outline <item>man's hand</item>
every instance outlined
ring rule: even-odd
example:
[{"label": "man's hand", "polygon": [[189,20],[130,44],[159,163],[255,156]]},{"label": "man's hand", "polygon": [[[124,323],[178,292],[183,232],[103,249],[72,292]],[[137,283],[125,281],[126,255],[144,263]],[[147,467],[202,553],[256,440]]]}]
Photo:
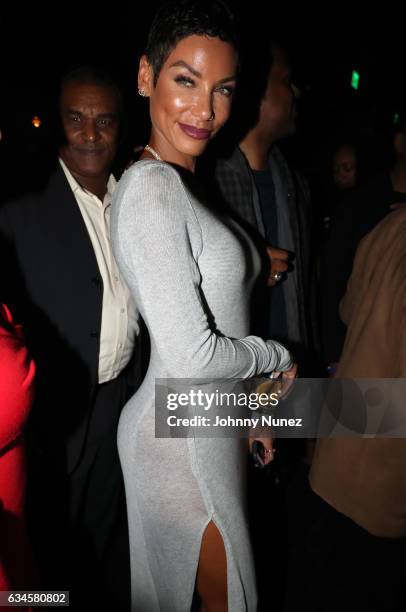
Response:
[{"label": "man's hand", "polygon": [[286,272],[287,272],[288,268],[289,253],[285,250],[267,246],[267,251],[270,261],[270,271],[267,283],[268,286],[274,286],[280,281],[280,277],[274,275],[281,275]]}]

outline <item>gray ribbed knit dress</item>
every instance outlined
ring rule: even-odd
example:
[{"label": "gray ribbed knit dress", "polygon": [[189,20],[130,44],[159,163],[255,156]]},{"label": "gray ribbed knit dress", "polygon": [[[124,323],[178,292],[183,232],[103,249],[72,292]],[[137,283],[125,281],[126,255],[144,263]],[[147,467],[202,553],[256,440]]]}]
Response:
[{"label": "gray ribbed knit dress", "polygon": [[117,261],[148,328],[151,340],[151,359],[146,377],[141,387],[124,408],[119,422],[118,443],[126,489],[131,557],[132,607],[133,612],[190,612],[202,536],[209,521],[214,521],[223,538],[227,557],[229,612],[256,611],[255,576],[245,513],[245,474],[247,441],[230,438],[155,438],[154,378],[245,378],[276,369],[286,369],[290,364],[290,355],[281,345],[249,335],[250,292],[259,268],[259,257],[244,231],[236,224],[217,217],[190,193],[176,170],[167,163],[144,159],[133,165],[121,178],[113,199],[111,225],[113,247]]}]

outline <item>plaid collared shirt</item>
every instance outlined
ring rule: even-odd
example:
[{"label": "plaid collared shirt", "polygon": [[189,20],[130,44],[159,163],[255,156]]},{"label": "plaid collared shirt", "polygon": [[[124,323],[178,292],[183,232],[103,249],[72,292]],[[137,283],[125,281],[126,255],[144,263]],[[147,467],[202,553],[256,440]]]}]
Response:
[{"label": "plaid collared shirt", "polygon": [[[291,170],[279,149],[274,146],[269,157],[269,164],[273,175],[278,177],[279,190],[276,191],[276,197],[285,202],[288,209],[289,229],[295,255],[294,263],[296,271],[299,334],[301,343],[308,345],[310,336],[314,335],[313,331],[315,320],[313,308],[309,306],[311,209],[310,195],[307,183],[297,172]],[[229,157],[217,160],[214,167],[214,177],[216,184],[217,195],[223,208],[241,221],[243,225],[248,226],[264,239],[265,232],[258,193],[247,161],[241,150],[237,147]]]}]

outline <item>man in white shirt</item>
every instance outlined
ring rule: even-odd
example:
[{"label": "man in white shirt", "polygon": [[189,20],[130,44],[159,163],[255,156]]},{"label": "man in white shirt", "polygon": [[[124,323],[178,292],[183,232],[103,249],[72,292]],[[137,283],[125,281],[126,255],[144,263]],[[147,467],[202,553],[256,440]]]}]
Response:
[{"label": "man in white shirt", "polygon": [[71,590],[71,606],[95,605],[95,585],[103,583],[103,600],[118,609],[125,606],[129,573],[127,531],[123,484],[116,443],[117,422],[123,405],[135,389],[134,344],[139,331],[137,312],[113,258],[109,237],[110,203],[116,180],[110,172],[116,153],[121,102],[120,92],[107,76],[89,67],[71,73],[63,80],[60,98],[60,112],[64,135],[56,171],[43,192],[6,205],[0,212],[0,243],[7,251],[7,272],[2,274],[2,289],[24,324],[28,343],[37,365],[37,398],[32,415],[30,443],[29,507],[32,536],[43,588]]}]

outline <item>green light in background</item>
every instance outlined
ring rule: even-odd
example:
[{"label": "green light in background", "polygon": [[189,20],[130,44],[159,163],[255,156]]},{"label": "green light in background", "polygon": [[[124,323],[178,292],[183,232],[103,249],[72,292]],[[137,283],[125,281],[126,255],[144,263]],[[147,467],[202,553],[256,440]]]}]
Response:
[{"label": "green light in background", "polygon": [[355,70],[353,70],[351,80],[351,87],[356,90],[359,88],[359,84],[360,74]]},{"label": "green light in background", "polygon": [[394,126],[395,124],[396,126],[399,122],[400,117],[398,113],[395,113],[393,119]]}]

